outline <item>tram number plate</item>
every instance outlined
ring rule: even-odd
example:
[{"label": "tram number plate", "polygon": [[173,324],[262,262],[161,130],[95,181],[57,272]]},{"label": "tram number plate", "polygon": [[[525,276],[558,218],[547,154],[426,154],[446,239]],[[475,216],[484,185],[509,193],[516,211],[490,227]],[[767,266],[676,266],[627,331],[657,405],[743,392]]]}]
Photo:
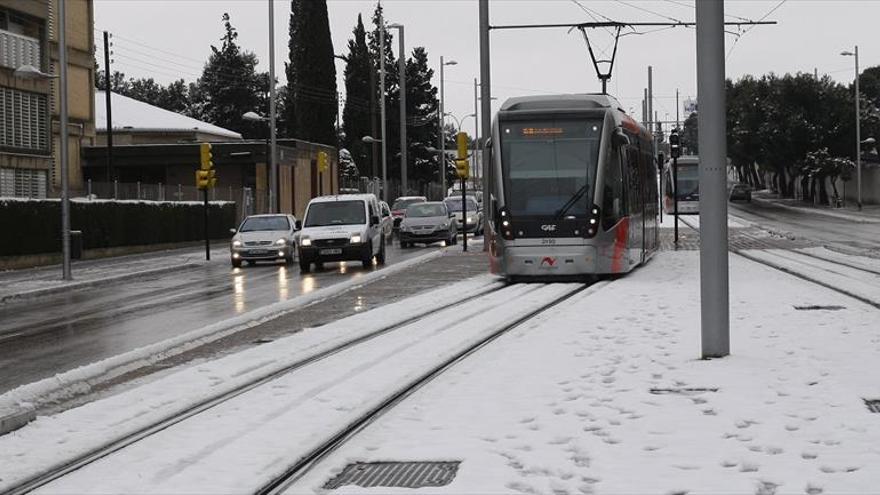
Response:
[{"label": "tram number plate", "polygon": [[548,238],[544,238],[546,239],[541,239],[541,245],[555,245],[556,243],[556,239]]},{"label": "tram number plate", "polygon": [[340,248],[332,248],[330,249],[323,249],[319,250],[319,254],[322,255],[337,255],[342,253],[342,249]]}]

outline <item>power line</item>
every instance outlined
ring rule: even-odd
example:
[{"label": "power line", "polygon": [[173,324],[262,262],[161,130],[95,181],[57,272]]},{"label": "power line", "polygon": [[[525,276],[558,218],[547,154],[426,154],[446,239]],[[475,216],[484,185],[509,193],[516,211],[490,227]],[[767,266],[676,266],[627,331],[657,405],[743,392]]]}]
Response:
[{"label": "power line", "polygon": [[682,23],[683,21],[657,12],[640,6],[634,5],[626,1],[622,0],[614,0],[617,2],[635,9],[649,13],[672,21],[678,23]]},{"label": "power line", "polygon": [[[750,26],[743,30],[742,34],[738,34],[736,39],[730,49],[726,55],[725,59],[728,59],[740,39],[753,29],[757,24]],[[787,0],[780,0],[779,2],[760,18],[757,22],[759,23],[763,21],[781,7]]]}]

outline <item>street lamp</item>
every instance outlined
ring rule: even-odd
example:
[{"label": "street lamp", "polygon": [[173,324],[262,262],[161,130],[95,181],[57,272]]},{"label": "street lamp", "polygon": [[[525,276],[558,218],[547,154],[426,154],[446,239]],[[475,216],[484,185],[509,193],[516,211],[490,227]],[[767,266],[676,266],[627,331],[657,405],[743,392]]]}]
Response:
[{"label": "street lamp", "polygon": [[69,189],[69,150],[67,80],[66,6],[66,2],[61,1],[58,8],[59,36],[59,53],[60,75],[44,73],[32,65],[24,65],[17,68],[14,72],[15,76],[27,79],[50,79],[59,78],[60,130],[61,204],[62,264],[62,278],[66,281],[72,280],[70,242],[70,212]]},{"label": "street lamp", "polygon": [[445,61],[443,55],[440,58],[440,98],[438,119],[440,127],[440,164],[441,186],[442,187],[441,198],[446,196],[447,187],[446,180],[445,140],[444,113],[444,66],[458,65],[455,60]]},{"label": "street lamp", "polygon": [[400,115],[400,123],[401,183],[400,196],[407,195],[408,189],[407,137],[406,134],[406,55],[404,39],[404,26],[398,23],[394,23],[387,26],[398,30],[399,42],[399,65],[398,69],[399,73]]},{"label": "street lamp", "polygon": [[268,123],[268,133],[266,140],[266,145],[267,165],[269,168],[269,213],[277,213],[276,203],[278,195],[277,164],[275,157],[274,127],[272,118],[261,115],[253,111],[249,111],[241,116],[245,121]]},{"label": "street lamp", "polygon": [[[366,144],[374,145],[378,144],[383,145],[384,149],[384,144],[383,139],[375,138],[371,136],[367,135],[362,137],[362,142]],[[383,175],[382,188],[382,192],[381,196],[384,201],[385,195],[385,189],[387,185],[385,180],[384,173]]]},{"label": "street lamp", "polygon": [[857,145],[856,150],[857,182],[857,206],[860,211],[862,207],[861,166],[861,145],[860,128],[859,75],[858,46],[856,45],[853,52],[847,51],[840,52],[841,56],[853,56],[855,64],[855,81],[854,85],[855,95],[855,102],[856,140]]}]

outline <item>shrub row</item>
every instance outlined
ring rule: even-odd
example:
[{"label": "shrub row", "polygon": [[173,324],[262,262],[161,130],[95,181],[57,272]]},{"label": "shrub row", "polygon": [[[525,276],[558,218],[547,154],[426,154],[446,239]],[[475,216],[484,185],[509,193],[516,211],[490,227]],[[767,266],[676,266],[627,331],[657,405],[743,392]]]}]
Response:
[{"label": "shrub row", "polygon": [[[99,201],[73,200],[71,204],[71,230],[82,231],[84,249],[197,241],[203,239],[203,205],[197,202]],[[59,252],[61,248],[61,215],[60,200],[39,200],[0,199],[0,256],[10,256]],[[209,205],[209,230],[212,240],[230,237],[229,228],[236,226],[235,202],[216,202]]]}]

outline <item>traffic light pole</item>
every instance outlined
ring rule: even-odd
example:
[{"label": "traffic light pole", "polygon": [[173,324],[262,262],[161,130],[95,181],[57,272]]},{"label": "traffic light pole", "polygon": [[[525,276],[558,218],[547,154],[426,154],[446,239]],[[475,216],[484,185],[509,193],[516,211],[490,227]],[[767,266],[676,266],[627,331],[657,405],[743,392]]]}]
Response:
[{"label": "traffic light pole", "polygon": [[467,221],[466,196],[466,179],[461,177],[462,201],[462,208],[463,242],[463,251],[467,253]]},{"label": "traffic light pole", "polygon": [[209,217],[208,189],[204,188],[202,191],[203,195],[204,209],[204,227],[205,249],[205,253],[206,261],[210,261]]}]

